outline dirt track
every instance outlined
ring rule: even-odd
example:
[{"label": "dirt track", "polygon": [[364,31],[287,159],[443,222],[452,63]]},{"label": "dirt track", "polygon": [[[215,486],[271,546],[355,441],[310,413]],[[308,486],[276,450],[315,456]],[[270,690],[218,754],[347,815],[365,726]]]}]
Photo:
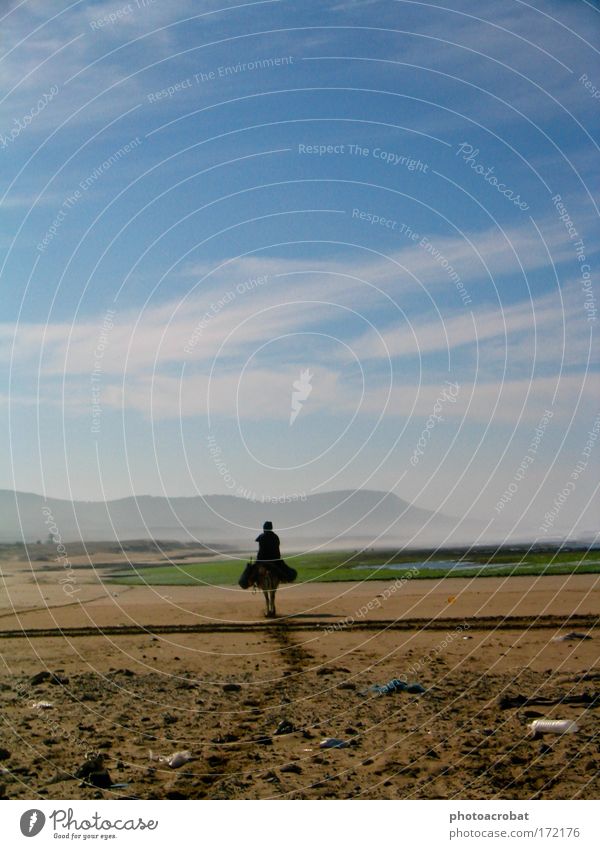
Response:
[{"label": "dirt track", "polygon": [[[442,631],[455,629],[464,623],[463,619],[451,618],[390,620],[372,619],[348,623],[343,620],[329,622],[325,625],[295,620],[292,616],[276,620],[250,623],[242,622],[184,625],[137,625],[48,628],[31,628],[19,630],[0,630],[0,639],[67,637],[71,638],[107,635],[116,636],[139,634],[198,634],[260,632],[283,627],[288,631],[313,631],[324,630],[327,634],[331,631],[420,631],[425,630]],[[498,629],[524,631],[531,629],[566,629],[587,631],[600,625],[600,616],[586,615],[569,616],[503,617],[476,617],[469,619],[470,628],[493,631]]]}]

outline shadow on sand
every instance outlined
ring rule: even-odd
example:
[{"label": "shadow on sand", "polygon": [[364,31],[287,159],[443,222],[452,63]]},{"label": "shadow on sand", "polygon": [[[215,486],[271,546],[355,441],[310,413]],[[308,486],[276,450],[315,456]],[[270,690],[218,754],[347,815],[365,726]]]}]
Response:
[{"label": "shadow on sand", "polygon": [[341,619],[341,614],[325,613],[297,613],[295,614],[289,614],[276,617],[280,620],[310,619],[317,619],[328,618]]}]

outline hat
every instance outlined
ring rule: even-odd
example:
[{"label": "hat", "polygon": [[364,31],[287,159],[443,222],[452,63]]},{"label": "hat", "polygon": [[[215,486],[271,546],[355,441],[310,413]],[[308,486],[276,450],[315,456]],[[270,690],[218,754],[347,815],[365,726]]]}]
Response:
[{"label": "hat", "polygon": [[266,521],[263,525],[263,530],[268,531],[266,530],[271,530],[273,529],[273,525],[271,521]]}]

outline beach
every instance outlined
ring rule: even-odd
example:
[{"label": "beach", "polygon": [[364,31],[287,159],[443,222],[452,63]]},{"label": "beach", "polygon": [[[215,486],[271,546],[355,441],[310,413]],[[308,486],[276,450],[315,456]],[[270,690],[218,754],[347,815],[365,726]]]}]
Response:
[{"label": "beach", "polygon": [[[3,564],[5,587],[0,615],[2,733],[0,739],[0,787],[4,798],[274,799],[364,798],[387,799],[597,798],[600,755],[598,724],[600,587],[597,575],[297,584],[281,587],[277,597],[279,619],[264,621],[262,595],[232,587],[132,587],[103,583],[97,569],[77,569],[77,597],[66,595],[53,573],[34,575],[27,564]],[[576,720],[578,732],[533,738],[529,724],[538,717]],[[425,693],[395,692],[380,694],[370,688],[394,679],[420,684]],[[97,777],[87,780],[80,770],[95,757]],[[172,769],[169,757],[184,750],[188,761]],[[343,741],[339,748],[320,748],[327,738]],[[581,636],[558,641],[573,631]]]}]

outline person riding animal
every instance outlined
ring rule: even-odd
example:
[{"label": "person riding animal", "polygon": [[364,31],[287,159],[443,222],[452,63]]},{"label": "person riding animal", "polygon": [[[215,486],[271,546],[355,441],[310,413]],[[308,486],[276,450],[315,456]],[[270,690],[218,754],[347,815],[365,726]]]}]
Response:
[{"label": "person riding animal", "polygon": [[288,566],[281,557],[280,550],[280,539],[273,530],[273,525],[271,521],[266,521],[263,525],[263,531],[255,540],[259,546],[255,563],[248,563],[239,581],[239,585],[244,589],[254,586],[264,591],[266,605],[266,616],[270,618],[276,616],[275,605],[275,594],[280,582],[293,582],[297,576],[296,570]]}]

